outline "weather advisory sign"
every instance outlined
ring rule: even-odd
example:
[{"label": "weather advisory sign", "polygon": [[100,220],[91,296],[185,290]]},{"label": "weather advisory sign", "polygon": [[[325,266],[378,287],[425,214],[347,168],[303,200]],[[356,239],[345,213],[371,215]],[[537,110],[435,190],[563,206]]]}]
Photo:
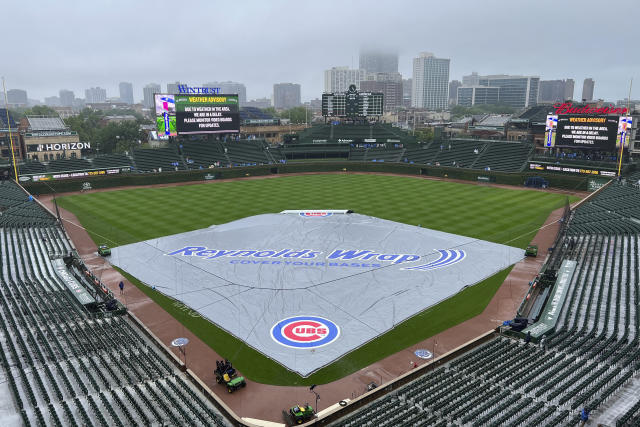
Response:
[{"label": "weather advisory sign", "polygon": [[611,150],[615,149],[615,144],[618,133],[618,117],[601,115],[596,116],[576,115],[559,115],[557,121],[557,130],[555,140],[555,146],[593,149],[604,150]]},{"label": "weather advisory sign", "polygon": [[238,95],[204,95],[175,95],[176,125],[178,134],[225,133],[239,133],[239,110]]}]

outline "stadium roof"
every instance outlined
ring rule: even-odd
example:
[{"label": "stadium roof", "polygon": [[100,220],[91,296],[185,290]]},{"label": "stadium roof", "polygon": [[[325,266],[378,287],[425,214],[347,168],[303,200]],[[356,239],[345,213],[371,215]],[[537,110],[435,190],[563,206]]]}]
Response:
[{"label": "stadium roof", "polygon": [[547,114],[552,110],[552,105],[537,105],[526,110],[517,117],[518,119],[522,119],[530,121],[532,123],[545,123]]},{"label": "stadium roof", "polygon": [[30,130],[34,131],[45,130],[66,130],[67,128],[63,121],[60,117],[27,117],[28,122]]},{"label": "stadium roof", "polygon": [[493,114],[495,115],[490,115],[485,118],[476,124],[482,126],[503,126],[511,119],[512,115],[497,115]]}]

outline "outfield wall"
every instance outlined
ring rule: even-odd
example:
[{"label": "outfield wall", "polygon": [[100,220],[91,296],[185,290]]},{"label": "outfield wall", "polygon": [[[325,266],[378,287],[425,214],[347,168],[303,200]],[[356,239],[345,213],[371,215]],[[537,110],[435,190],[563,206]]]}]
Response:
[{"label": "outfield wall", "polygon": [[[339,161],[335,162],[317,162],[211,169],[158,173],[129,174],[43,182],[25,182],[21,183],[29,192],[36,195],[77,191],[81,191],[83,183],[89,182],[93,189],[113,188],[117,187],[175,183],[195,181],[204,181],[207,175],[220,179],[228,179],[255,176],[265,176],[279,174],[314,172],[358,172],[389,173],[413,176],[417,175],[466,180],[475,182],[484,181],[500,184],[522,186],[527,177],[540,176],[540,173],[532,172],[510,173],[459,168],[449,168],[415,164]],[[549,181],[550,187],[579,191],[587,191],[589,177],[544,173],[544,177]]]}]

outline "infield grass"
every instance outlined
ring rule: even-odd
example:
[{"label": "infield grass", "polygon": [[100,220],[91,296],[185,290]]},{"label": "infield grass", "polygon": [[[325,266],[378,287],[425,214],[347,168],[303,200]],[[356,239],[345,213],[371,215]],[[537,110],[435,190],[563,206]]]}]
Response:
[{"label": "infield grass", "polygon": [[[327,174],[293,176],[268,179],[244,180],[159,188],[145,188],[91,193],[58,198],[58,204],[76,215],[96,244],[105,243],[116,246],[207,227],[258,214],[278,212],[287,209],[350,209],[362,214],[524,248],[530,241],[551,211],[564,205],[567,196],[552,193],[491,187],[395,176],[375,175]],[[178,303],[125,274],[127,278],[221,355],[231,360],[246,377],[258,382],[282,385],[305,385],[327,383],[349,374],[464,321],[482,312],[511,269],[507,269],[396,326],[393,330],[345,356],[307,378],[303,378],[264,356],[206,320],[192,316]]]}]

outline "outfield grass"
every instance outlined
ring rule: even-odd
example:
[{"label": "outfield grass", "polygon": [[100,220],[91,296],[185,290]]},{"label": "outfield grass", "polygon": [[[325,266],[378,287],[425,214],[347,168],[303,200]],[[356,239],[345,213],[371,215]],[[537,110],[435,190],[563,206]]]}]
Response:
[{"label": "outfield grass", "polygon": [[[268,179],[222,182],[163,188],[146,188],[68,196],[57,199],[60,206],[74,212],[96,243],[106,242],[114,246],[199,229],[253,215],[291,209],[351,209],[359,213],[524,248],[551,211],[564,205],[566,196],[536,191],[524,191],[403,177],[376,175],[332,175],[293,176]],[[252,349],[204,319],[190,316],[179,304],[128,276],[131,281],[220,354],[230,359],[250,379],[266,383],[286,385],[306,385],[333,381],[455,325],[482,312],[508,273],[507,269],[406,321],[389,332],[307,378],[300,377]]]}]

